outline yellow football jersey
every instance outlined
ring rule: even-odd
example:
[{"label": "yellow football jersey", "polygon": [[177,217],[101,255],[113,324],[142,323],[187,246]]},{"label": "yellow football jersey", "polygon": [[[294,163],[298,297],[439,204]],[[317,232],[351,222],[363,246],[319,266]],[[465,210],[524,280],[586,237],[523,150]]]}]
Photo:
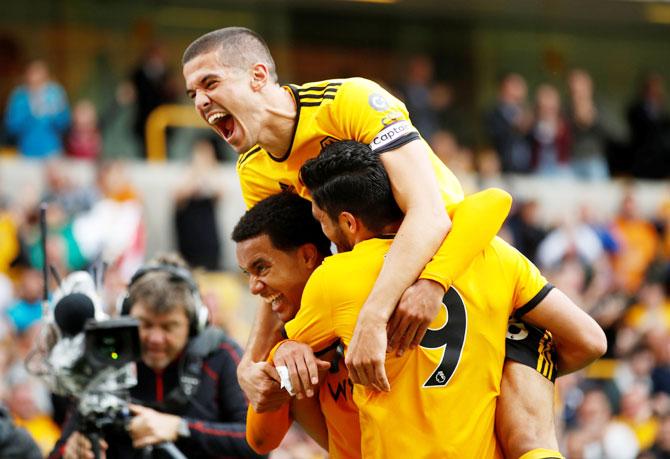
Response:
[{"label": "yellow football jersey", "polygon": [[[297,122],[289,150],[279,157],[273,157],[258,145],[238,157],[237,170],[245,203],[249,209],[261,200],[282,190],[290,189],[309,199],[308,192],[299,179],[299,170],[306,160],[316,157],[324,146],[337,140],[354,140],[368,144],[379,153],[391,150],[411,141],[424,141],[412,125],[405,105],[377,84],[362,78],[350,78],[308,83],[301,86],[291,85],[285,86],[295,101],[297,109]],[[453,174],[439,159],[426,143],[426,149],[438,179],[445,204],[449,205],[460,201],[464,197],[461,185]]]},{"label": "yellow football jersey", "polygon": [[[372,391],[355,385],[354,396],[360,415],[362,456],[368,458],[502,458],[494,431],[495,410],[505,355],[505,341],[508,318],[516,310],[527,312],[547,294],[550,288],[538,269],[514,248],[497,237],[481,255],[477,256],[466,272],[455,280],[454,285],[445,295],[444,307],[419,347],[400,357],[387,354],[386,369],[391,386],[389,393]],[[289,337],[309,344],[318,350],[340,337],[346,346],[351,338],[359,311],[378,275],[392,240],[375,238],[357,244],[352,251],[328,257],[310,278],[303,294],[301,307],[296,317],[284,326]]]}]

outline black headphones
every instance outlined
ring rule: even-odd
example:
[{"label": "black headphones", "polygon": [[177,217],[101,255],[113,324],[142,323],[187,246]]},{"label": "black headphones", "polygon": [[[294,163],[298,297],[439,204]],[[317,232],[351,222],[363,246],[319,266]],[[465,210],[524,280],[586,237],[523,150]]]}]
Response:
[{"label": "black headphones", "polygon": [[[181,282],[187,285],[194,301],[194,309],[189,315],[189,336],[193,337],[199,334],[207,327],[209,312],[206,306],[202,301],[197,284],[187,269],[172,265],[164,264],[150,264],[141,267],[135,272],[128,283],[127,290],[129,293],[131,287],[141,278],[148,273],[153,272],[162,272],[170,274],[170,281],[177,282]],[[131,306],[127,292],[121,303],[120,315],[129,315]]]}]

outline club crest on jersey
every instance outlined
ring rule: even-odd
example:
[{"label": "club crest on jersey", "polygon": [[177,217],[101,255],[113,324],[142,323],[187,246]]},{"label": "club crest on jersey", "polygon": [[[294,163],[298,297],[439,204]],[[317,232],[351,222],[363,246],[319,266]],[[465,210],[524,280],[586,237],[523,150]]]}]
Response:
[{"label": "club crest on jersey", "polygon": [[320,143],[322,149],[329,145],[338,141],[340,140],[330,136],[327,136],[321,140]]},{"label": "club crest on jersey", "polygon": [[382,112],[389,109],[389,105],[388,101],[384,97],[384,96],[378,93],[371,93],[368,100],[369,104],[374,110]]},{"label": "club crest on jersey", "polygon": [[529,333],[524,323],[519,321],[509,321],[506,336],[507,339],[514,341],[519,341],[527,338]]}]

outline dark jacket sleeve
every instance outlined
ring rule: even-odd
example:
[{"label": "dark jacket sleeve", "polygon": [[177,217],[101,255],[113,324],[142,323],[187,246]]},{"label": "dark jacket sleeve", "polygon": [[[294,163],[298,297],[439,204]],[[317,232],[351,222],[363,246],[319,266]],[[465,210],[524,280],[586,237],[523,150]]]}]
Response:
[{"label": "dark jacket sleeve", "polygon": [[177,445],[189,443],[191,448],[215,456],[259,458],[263,456],[256,454],[246,441],[246,422],[247,402],[237,380],[236,371],[242,352],[239,346],[231,340],[226,339],[215,354],[206,360],[203,370],[210,377],[217,379],[217,393],[207,394],[209,400],[201,399],[198,403],[219,404],[221,422],[215,422],[186,418],[189,424],[190,438],[180,439]]}]

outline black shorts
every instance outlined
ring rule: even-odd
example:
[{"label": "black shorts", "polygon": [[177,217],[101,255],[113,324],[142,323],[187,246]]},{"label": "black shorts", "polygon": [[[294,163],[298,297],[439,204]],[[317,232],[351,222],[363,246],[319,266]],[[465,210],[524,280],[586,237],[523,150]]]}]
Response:
[{"label": "black shorts", "polygon": [[520,363],[535,369],[543,376],[554,383],[557,373],[557,359],[555,346],[550,332],[526,323],[514,317],[509,318],[506,339],[506,358]]}]

